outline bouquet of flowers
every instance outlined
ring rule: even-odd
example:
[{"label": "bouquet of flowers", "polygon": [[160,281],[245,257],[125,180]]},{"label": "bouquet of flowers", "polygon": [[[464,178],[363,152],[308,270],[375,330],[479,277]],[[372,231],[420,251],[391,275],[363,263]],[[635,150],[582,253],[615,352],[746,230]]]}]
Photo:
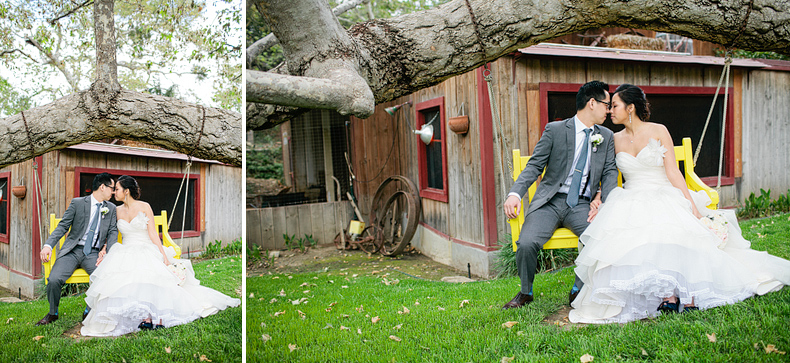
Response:
[{"label": "bouquet of flowers", "polygon": [[723,249],[727,242],[728,238],[728,233],[727,222],[723,215],[714,212],[707,216],[705,216],[700,219],[702,223],[716,235],[720,240],[720,242],[717,247]]},{"label": "bouquet of flowers", "polygon": [[186,266],[185,266],[181,263],[177,261],[168,265],[168,270],[175,275],[179,282],[178,281],[179,286],[183,286],[184,283],[186,278]]}]

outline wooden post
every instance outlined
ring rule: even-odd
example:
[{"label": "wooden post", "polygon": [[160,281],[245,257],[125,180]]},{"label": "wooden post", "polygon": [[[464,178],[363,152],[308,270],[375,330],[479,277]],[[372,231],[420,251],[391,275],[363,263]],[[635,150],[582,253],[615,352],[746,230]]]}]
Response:
[{"label": "wooden post", "polygon": [[335,196],[333,187],[335,184],[333,177],[332,151],[331,142],[330,115],[328,110],[322,110],[321,114],[322,118],[323,149],[325,177],[325,185],[327,200],[327,202],[332,202],[336,201],[338,196]]}]

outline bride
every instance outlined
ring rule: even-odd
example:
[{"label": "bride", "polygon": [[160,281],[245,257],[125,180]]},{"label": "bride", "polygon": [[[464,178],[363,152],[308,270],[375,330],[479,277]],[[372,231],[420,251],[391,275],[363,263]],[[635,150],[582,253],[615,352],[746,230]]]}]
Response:
[{"label": "bride", "polygon": [[[648,122],[650,111],[644,92],[637,86],[622,84],[612,96],[611,120],[626,127],[614,135],[616,162],[625,179],[624,188],[617,188],[610,193],[606,204],[600,204],[599,196],[591,205],[590,217],[593,221],[579,239],[584,245],[576,261],[576,275],[585,282],[568,315],[571,321],[577,323],[623,323],[672,312],[700,310],[737,302],[755,295],[778,290],[790,283],[790,261],[750,249],[750,242],[743,239],[734,212],[727,210],[712,211],[704,207],[711,202],[706,193],[689,191],[676,164],[672,138],[664,125]],[[701,222],[700,218],[714,213],[721,214],[728,223],[726,243]]]},{"label": "bride", "polygon": [[117,208],[118,230],[122,235],[122,244],[116,244],[111,253],[100,253],[98,266],[90,277],[91,283],[84,299],[91,309],[81,328],[81,334],[85,336],[117,336],[144,329],[168,327],[187,323],[199,318],[208,316],[226,308],[239,306],[240,300],[225,295],[215,290],[202,286],[195,276],[189,260],[174,259],[175,252],[172,247],[164,248],[155,229],[152,209],[148,203],[139,200],[140,189],[135,179],[129,176],[121,176],[117,181],[114,193],[115,199],[124,203]]}]

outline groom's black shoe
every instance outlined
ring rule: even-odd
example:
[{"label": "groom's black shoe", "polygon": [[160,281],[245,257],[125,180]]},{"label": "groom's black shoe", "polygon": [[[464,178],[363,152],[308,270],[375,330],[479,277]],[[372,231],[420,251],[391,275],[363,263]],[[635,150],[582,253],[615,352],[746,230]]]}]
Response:
[{"label": "groom's black shoe", "polygon": [[575,299],[576,299],[578,295],[580,290],[575,291],[574,293],[573,289],[569,294],[569,305],[568,303],[569,307]]},{"label": "groom's black shoe", "polygon": [[50,324],[58,319],[58,316],[56,315],[47,314],[47,315],[35,324],[35,326],[38,326]]},{"label": "groom's black shoe", "polygon": [[525,294],[519,292],[514,298],[503,306],[502,309],[508,309],[519,308],[532,302],[534,296]]}]

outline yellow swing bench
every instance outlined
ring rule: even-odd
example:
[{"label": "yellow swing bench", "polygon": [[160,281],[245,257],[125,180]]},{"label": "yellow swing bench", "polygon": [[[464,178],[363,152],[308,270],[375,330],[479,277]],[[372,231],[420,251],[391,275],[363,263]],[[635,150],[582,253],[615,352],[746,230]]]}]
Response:
[{"label": "yellow swing bench", "polygon": [[[682,139],[682,145],[673,147],[677,163],[683,162],[683,169],[687,186],[691,190],[698,191],[702,190],[706,192],[711,200],[711,204],[707,206],[710,209],[717,209],[719,200],[719,196],[717,192],[708,186],[698,177],[694,171],[693,155],[691,145],[691,139],[687,137]],[[578,237],[570,230],[566,228],[559,228],[554,233],[547,243],[542,247],[544,249],[578,248]],[[517,251],[517,243],[524,220],[525,215],[523,203],[522,201],[522,207],[517,218],[507,220],[511,228],[512,243],[513,251]],[[521,172],[526,166],[530,156],[521,156],[519,149],[513,149],[513,179],[516,180]],[[537,181],[528,190],[528,198],[531,201],[536,191],[537,185]],[[622,174],[618,173],[618,185],[622,187]]]},{"label": "yellow swing bench", "polygon": [[[173,240],[169,234],[168,220],[166,211],[162,210],[160,215],[155,215],[154,220],[156,231],[161,233],[162,242],[164,247],[173,247],[175,250],[175,258],[180,258],[181,254],[181,249]],[[66,283],[90,283],[89,275],[84,269],[80,268],[74,272],[70,278],[66,280]],[[50,261],[43,263],[44,269],[45,284],[47,284],[49,275],[56,259],[56,251],[59,251],[65,240],[65,236],[59,241],[57,250],[53,250]],[[61,218],[56,218],[55,214],[50,214],[49,234],[51,234],[61,220]],[[118,234],[118,243],[121,243],[122,239],[120,231]]]}]

